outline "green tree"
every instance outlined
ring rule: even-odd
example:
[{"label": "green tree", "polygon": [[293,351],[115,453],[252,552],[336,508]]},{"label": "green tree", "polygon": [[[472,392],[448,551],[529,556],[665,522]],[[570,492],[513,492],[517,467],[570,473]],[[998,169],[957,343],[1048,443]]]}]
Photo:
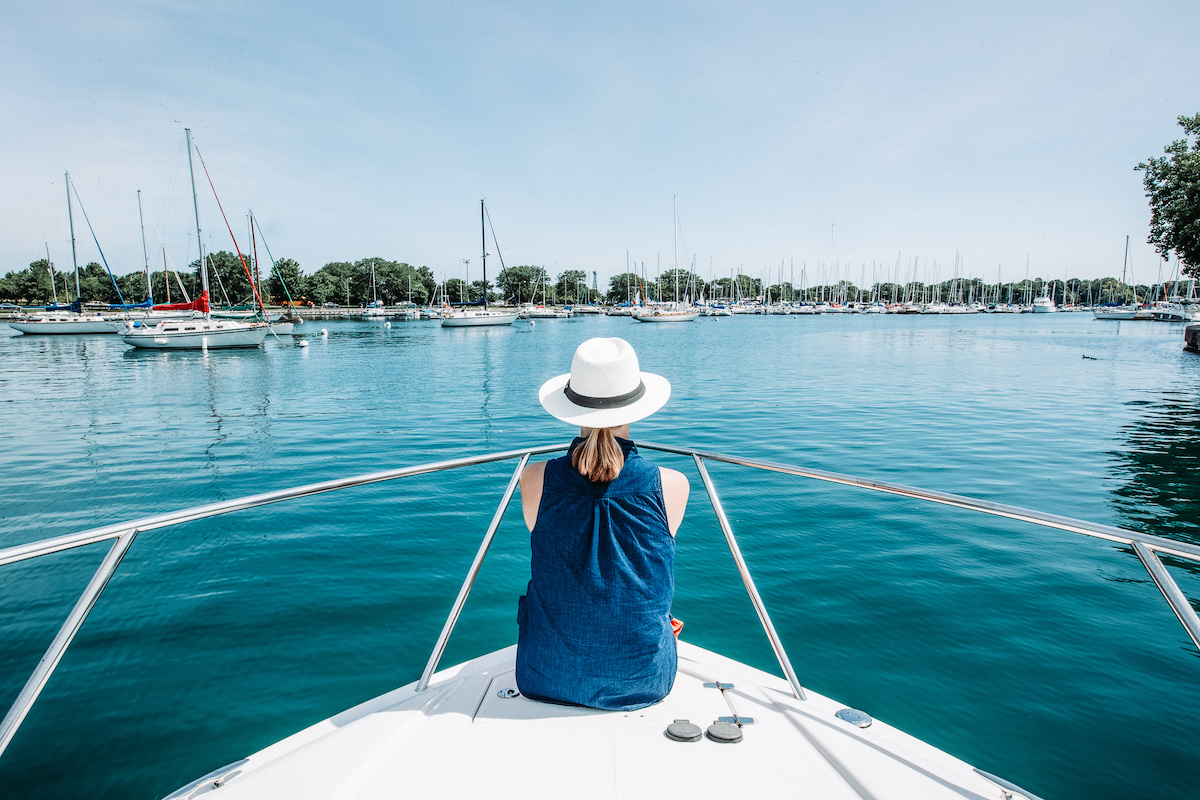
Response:
[{"label": "green tree", "polygon": [[451,278],[446,281],[445,290],[448,301],[453,303],[464,302],[471,302],[466,282],[459,278]]},{"label": "green tree", "polygon": [[[46,268],[48,264],[44,258],[31,263],[27,269],[6,273],[0,286],[0,297],[9,302],[20,302],[27,305],[48,303],[54,297],[50,285],[50,276]],[[59,297],[60,302],[69,302],[74,300],[73,292],[69,297]]]},{"label": "green tree", "polygon": [[328,302],[340,303],[345,302],[345,290],[343,281],[330,272],[321,270],[309,278],[307,282],[308,299],[316,304],[322,304]]},{"label": "green tree", "polygon": [[147,299],[147,289],[145,273],[138,271],[119,276],[116,280],[121,296],[126,304],[134,304],[139,303]]},{"label": "green tree", "polygon": [[108,272],[104,266],[96,262],[90,262],[80,269],[80,296],[84,302],[91,302],[118,303],[119,299]]},{"label": "green tree", "polygon": [[267,293],[271,296],[273,302],[282,303],[290,297],[298,303],[307,294],[307,280],[301,271],[299,263],[290,258],[281,258],[275,262],[271,270],[269,279],[265,280]]},{"label": "green tree", "polygon": [[688,270],[680,268],[668,270],[660,275],[657,283],[659,287],[657,294],[663,300],[674,301],[677,297],[679,301],[683,301],[690,295],[697,299],[699,291],[703,288],[703,281],[700,276]]},{"label": "green tree", "polygon": [[[528,265],[523,265],[505,268],[498,274],[494,285],[498,289],[498,293],[518,303],[532,302],[541,298],[543,282],[548,281],[548,275],[542,267]],[[547,288],[549,300],[549,286]]]},{"label": "green tree", "polygon": [[380,299],[391,305],[408,302],[410,296],[413,303],[417,305],[426,305],[436,293],[436,284],[427,268],[414,266],[403,262],[376,262],[376,281]]},{"label": "green tree", "polygon": [[555,296],[565,303],[577,303],[581,301],[586,284],[586,273],[581,270],[566,270],[559,275],[554,286]]},{"label": "green tree", "polygon": [[[245,266],[237,254],[226,251],[207,253],[210,300],[213,305],[228,303],[232,305],[252,304],[256,302],[250,283],[246,276],[246,268],[253,274],[254,267],[250,257],[245,257]],[[201,285],[200,278],[199,259],[191,263],[190,268],[196,277],[197,285]]]},{"label": "green tree", "polygon": [[1173,142],[1165,148],[1163,157],[1149,159],[1137,165],[1136,170],[1144,173],[1144,186],[1151,210],[1150,234],[1148,240],[1164,258],[1169,258],[1172,250],[1183,264],[1183,273],[1194,276],[1200,271],[1200,114],[1191,117],[1179,116],[1178,122],[1185,132],[1185,138]]},{"label": "green tree", "polygon": [[[484,285],[484,280],[477,280],[472,282],[468,288],[468,294],[476,301],[483,297]],[[489,279],[487,290],[488,304],[494,304],[499,302],[504,298],[495,285]]]},{"label": "green tree", "polygon": [[185,302],[185,298],[179,287],[181,282],[186,289],[189,297],[194,298],[199,292],[199,287],[196,276],[188,273],[181,273],[158,271],[151,274],[151,284],[155,302],[160,304]]},{"label": "green tree", "polygon": [[310,278],[309,293],[314,303],[332,302],[340,304],[350,305],[352,301],[350,295],[351,277],[355,272],[355,265],[350,262],[329,262],[322,267]]},{"label": "green tree", "polygon": [[623,303],[630,302],[637,297],[641,285],[639,276],[634,273],[628,272],[613,276],[610,280],[608,290],[606,294],[608,301],[612,303]]}]

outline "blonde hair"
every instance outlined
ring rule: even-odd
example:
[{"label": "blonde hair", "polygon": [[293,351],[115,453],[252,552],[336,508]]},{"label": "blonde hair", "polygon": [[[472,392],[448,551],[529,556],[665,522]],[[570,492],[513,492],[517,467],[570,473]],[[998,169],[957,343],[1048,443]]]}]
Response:
[{"label": "blonde hair", "polygon": [[624,453],[609,428],[591,428],[585,442],[572,452],[572,466],[584,477],[593,482],[611,482],[620,474],[624,461]]}]

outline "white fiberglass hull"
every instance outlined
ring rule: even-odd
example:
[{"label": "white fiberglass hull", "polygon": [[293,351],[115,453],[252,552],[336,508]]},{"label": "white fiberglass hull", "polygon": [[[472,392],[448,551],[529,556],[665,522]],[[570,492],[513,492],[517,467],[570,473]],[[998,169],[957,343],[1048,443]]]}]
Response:
[{"label": "white fiberglass hull", "polygon": [[641,313],[633,318],[640,322],[657,322],[657,323],[694,321],[698,318],[699,312],[656,312]]},{"label": "white fiberglass hull", "polygon": [[[1093,313],[1095,319],[1102,320],[1145,320],[1152,319],[1152,315],[1147,312],[1143,313],[1137,309],[1125,307],[1115,307],[1117,308],[1098,309],[1094,309]],[[1142,313],[1141,317],[1138,313]]]},{"label": "white fiberglass hull", "polygon": [[441,323],[441,327],[465,327],[511,325],[517,318],[518,314],[514,312],[469,311],[465,312],[456,312],[443,316]]},{"label": "white fiberglass hull", "polygon": [[121,335],[124,342],[135,347],[150,349],[180,349],[195,350],[257,347],[261,345],[268,333],[268,325],[264,323],[248,323],[220,320],[159,323],[159,325],[138,327],[126,326]]},{"label": "white fiberglass hull", "polygon": [[75,318],[12,320],[7,321],[8,326],[25,334],[44,335],[116,334],[124,324],[119,321],[111,321],[96,317],[77,317]]},{"label": "white fiberglass hull", "polygon": [[[427,690],[418,693],[414,682],[292,735],[243,760],[219,769],[170,796],[166,800],[212,795],[224,800],[318,798],[349,800],[390,797],[515,798],[710,797],[939,800],[1005,798],[999,786],[962,761],[878,720],[862,728],[837,716],[843,705],[807,691],[805,700],[793,698],[787,681],[681,641],[678,671],[672,692],[660,703],[635,712],[608,712],[536,702],[516,694],[513,646],[434,674]],[[719,743],[702,734],[698,741],[674,741],[664,733],[677,720],[688,720],[703,731],[720,718],[732,719],[741,719],[741,742]]]}]

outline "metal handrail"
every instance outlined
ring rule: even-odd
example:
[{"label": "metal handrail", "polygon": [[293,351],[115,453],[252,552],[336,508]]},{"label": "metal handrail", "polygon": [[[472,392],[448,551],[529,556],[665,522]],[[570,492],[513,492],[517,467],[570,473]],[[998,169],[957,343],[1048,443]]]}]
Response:
[{"label": "metal handrail", "polygon": [[[0,725],[0,751],[2,755],[139,532],[156,529],[315,494],[463,467],[519,458],[519,463],[499,504],[419,682],[418,691],[427,687],[518,483],[520,475],[530,456],[567,449],[564,443],[442,461],[306,485],[181,510],[1,549],[0,566],[112,539],[117,539]],[[803,701],[803,691],[751,577],[703,460],[708,460],[766,470],[913,498],[1082,534],[1131,546],[1194,642],[1200,648],[1200,619],[1157,555],[1164,554],[1200,563],[1200,546],[1115,527],[962,496],[779,463],[641,441],[639,448],[691,457],[699,473],[725,538],[752,602],[795,696]]]}]

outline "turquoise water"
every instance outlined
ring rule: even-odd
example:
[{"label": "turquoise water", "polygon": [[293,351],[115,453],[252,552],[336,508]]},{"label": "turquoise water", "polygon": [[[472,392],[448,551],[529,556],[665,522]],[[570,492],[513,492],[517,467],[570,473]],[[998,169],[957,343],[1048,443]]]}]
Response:
[{"label": "turquoise water", "polygon": [[[269,341],[261,351],[199,353],[134,352],[113,338],[0,337],[0,547],[261,491],[473,453],[568,441],[572,432],[540,411],[535,387],[568,368],[573,347],[591,335],[620,335],[635,344],[644,369],[668,376],[675,390],[666,409],[633,429],[634,437],[885,479],[1200,541],[1200,481],[1193,470],[1200,440],[1200,358],[1181,351],[1181,326],[1099,322],[1081,314],[944,317],[737,317],[660,327],[618,318],[586,318],[491,329],[441,329],[433,323],[306,322],[310,348]],[[1200,656],[1134,556],[1102,541],[853,489],[712,463],[714,477],[754,576],[802,682],[1048,798],[1191,797],[1200,778]],[[141,534],[0,763],[0,796],[155,798],[322,718],[418,677],[514,464],[506,463],[366,487]],[[652,454],[692,477],[692,500],[679,537],[676,614],[687,622],[686,639],[778,673],[690,461]],[[104,554],[99,545],[0,569],[0,703],[6,710]],[[527,542],[516,506],[509,511],[442,663],[446,665],[515,642],[515,601],[527,576]],[[1200,572],[1177,565],[1172,572],[1190,597],[1200,598]]]}]

